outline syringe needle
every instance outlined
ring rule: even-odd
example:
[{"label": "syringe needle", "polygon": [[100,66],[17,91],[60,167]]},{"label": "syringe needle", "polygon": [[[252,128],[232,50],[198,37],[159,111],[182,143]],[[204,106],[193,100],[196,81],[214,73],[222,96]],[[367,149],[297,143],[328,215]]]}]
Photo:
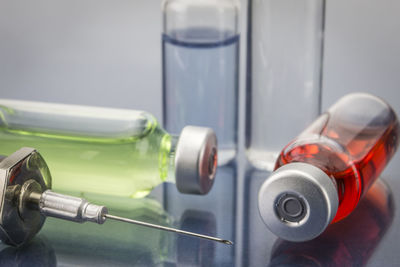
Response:
[{"label": "syringe needle", "polygon": [[42,193],[31,192],[27,197],[28,201],[39,206],[40,213],[44,215],[77,222],[91,221],[102,225],[106,219],[110,219],[129,223],[149,227],[181,234],[210,240],[229,245],[233,245],[232,241],[222,239],[205,235],[190,232],[158,225],[149,223],[126,218],[108,214],[108,210],[105,206],[101,206],[89,203],[84,199],[52,192],[51,190],[47,190]]},{"label": "syringe needle", "polygon": [[130,219],[113,215],[107,214],[102,215],[106,218],[110,219],[129,223],[144,226],[158,229],[173,232],[180,234],[206,239],[218,242],[229,245],[233,245],[233,242],[228,240],[224,240],[219,238],[209,236],[190,232],[181,230],[153,224],[135,220]]}]

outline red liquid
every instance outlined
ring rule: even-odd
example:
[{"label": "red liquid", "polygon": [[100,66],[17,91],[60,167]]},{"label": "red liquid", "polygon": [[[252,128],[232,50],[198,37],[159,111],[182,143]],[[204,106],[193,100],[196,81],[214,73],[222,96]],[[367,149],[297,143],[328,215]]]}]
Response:
[{"label": "red liquid", "polygon": [[[395,152],[399,143],[399,124],[396,116],[392,109],[380,99],[369,96],[367,98],[347,99],[339,101],[329,112],[324,114],[318,119],[297,138],[288,145],[281,153],[276,163],[275,169],[290,162],[302,162],[311,164],[319,168],[331,177],[337,188],[339,199],[339,205],[337,213],[332,222],[341,220],[353,211],[362,196],[379,176]],[[368,118],[362,117],[361,124],[356,115],[363,114],[363,108],[367,110],[365,114]],[[376,114],[370,112],[371,103],[378,106]],[[353,101],[359,102],[354,105],[348,103]],[[352,110],[347,114],[346,108]],[[355,115],[356,119],[348,118]]]}]

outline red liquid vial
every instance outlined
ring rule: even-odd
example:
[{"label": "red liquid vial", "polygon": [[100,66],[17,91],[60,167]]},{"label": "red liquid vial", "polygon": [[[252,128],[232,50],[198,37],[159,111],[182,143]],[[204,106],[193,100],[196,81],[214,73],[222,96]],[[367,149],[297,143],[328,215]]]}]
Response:
[{"label": "red liquid vial", "polygon": [[379,176],[394,154],[399,144],[399,123],[396,115],[390,106],[382,100],[369,94],[357,93],[343,97],[296,138],[283,149],[276,163],[275,170],[262,186],[259,193],[259,208],[261,216],[271,231],[284,239],[292,241],[304,241],[312,239],[321,234],[330,223],[336,222],[346,217],[354,210],[361,198]]}]

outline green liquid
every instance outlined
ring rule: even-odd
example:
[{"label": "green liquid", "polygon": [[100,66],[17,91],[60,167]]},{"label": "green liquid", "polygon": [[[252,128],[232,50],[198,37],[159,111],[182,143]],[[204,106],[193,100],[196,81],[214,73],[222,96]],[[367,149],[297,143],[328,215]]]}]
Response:
[{"label": "green liquid", "polygon": [[[118,110],[106,109],[99,109],[100,113],[111,116],[109,110],[115,113],[112,118],[101,118],[98,112],[90,111],[88,116],[81,115],[81,108],[72,106],[58,105],[54,107],[44,103],[26,102],[34,103],[33,108],[28,110],[23,109],[25,102],[16,102],[21,106],[11,104],[7,102],[8,106],[2,106],[0,100],[0,154],[9,155],[22,147],[32,147],[37,149],[46,161],[52,175],[54,191],[72,193],[76,195],[87,193],[105,194],[122,197],[140,198],[145,196],[157,185],[167,180],[173,168],[172,137],[163,130],[152,116],[144,112],[124,111],[119,114]],[[75,111],[72,115],[68,113],[70,109]]]}]

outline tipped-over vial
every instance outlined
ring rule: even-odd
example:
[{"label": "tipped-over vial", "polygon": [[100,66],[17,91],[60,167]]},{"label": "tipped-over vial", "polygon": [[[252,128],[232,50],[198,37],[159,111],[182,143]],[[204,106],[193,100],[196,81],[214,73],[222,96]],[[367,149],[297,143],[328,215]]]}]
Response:
[{"label": "tipped-over vial", "polygon": [[312,239],[322,233],[329,224],[341,220],[352,212],[361,198],[381,173],[397,149],[399,142],[399,123],[396,115],[390,106],[382,100],[369,94],[356,93],[343,97],[294,140],[283,149],[276,163],[276,169],[264,183],[259,192],[259,208],[262,218],[272,232],[284,239],[292,241],[303,241]]},{"label": "tipped-over vial", "polygon": [[21,147],[35,147],[46,159],[55,178],[53,184],[55,190],[77,195],[84,193],[92,193],[135,198],[144,197],[156,186],[163,182],[174,182],[181,193],[205,194],[212,188],[217,164],[217,143],[215,133],[208,128],[188,126],[183,129],[179,137],[171,135],[163,130],[151,114],[141,111],[79,106],[22,101],[0,100],[0,154],[9,155]]}]

